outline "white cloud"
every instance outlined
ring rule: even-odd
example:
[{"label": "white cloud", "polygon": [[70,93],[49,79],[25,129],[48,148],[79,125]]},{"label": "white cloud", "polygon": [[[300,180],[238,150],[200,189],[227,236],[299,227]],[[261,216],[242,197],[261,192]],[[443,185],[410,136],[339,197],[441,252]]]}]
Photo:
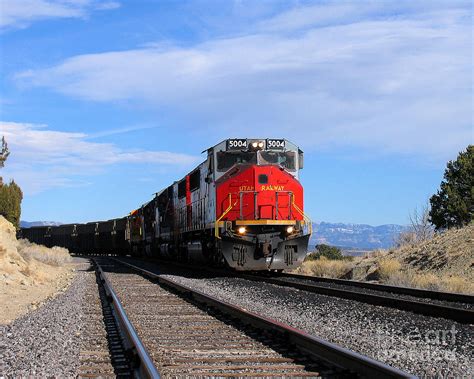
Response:
[{"label": "white cloud", "polygon": [[409,154],[432,160],[451,158],[472,139],[472,28],[470,5],[464,2],[458,3],[425,2],[411,8],[405,2],[399,10],[395,2],[388,8],[383,8],[380,2],[357,2],[355,6],[351,4],[302,7],[261,22],[252,33],[238,37],[217,39],[184,48],[163,44],[138,49],[74,56],[50,68],[19,73],[16,78],[22,84],[50,88],[61,93],[93,101],[144,101],[158,109],[162,107],[197,124],[210,125],[221,137],[237,129],[242,134],[252,134],[258,127],[260,134],[281,135],[301,143],[305,147],[333,148],[346,147],[368,149],[376,154],[384,153]]},{"label": "white cloud", "polygon": [[279,14],[269,19],[261,21],[258,25],[258,30],[275,32],[292,31],[320,26],[345,25],[370,20],[376,21],[385,20],[399,20],[408,18],[417,19],[427,19],[430,12],[442,12],[456,10],[464,10],[470,6],[469,1],[463,0],[453,0],[447,1],[431,0],[405,1],[407,2],[393,1],[372,1],[368,0],[352,1],[327,1],[304,6],[298,6],[288,11]]},{"label": "white cloud", "polygon": [[89,185],[89,180],[83,178],[95,174],[102,173],[108,166],[128,163],[145,165],[150,164],[171,169],[190,167],[199,161],[199,157],[165,151],[125,150],[113,144],[87,141],[87,134],[55,131],[44,126],[31,124],[11,122],[0,122],[0,135],[5,136],[11,153],[6,166],[1,172],[6,178],[13,177],[20,184],[27,194],[37,193],[51,188]]},{"label": "white cloud", "polygon": [[52,18],[80,18],[84,17],[94,10],[108,10],[118,8],[120,4],[114,1],[75,0],[2,0],[0,4],[0,28],[25,27],[37,20]]}]

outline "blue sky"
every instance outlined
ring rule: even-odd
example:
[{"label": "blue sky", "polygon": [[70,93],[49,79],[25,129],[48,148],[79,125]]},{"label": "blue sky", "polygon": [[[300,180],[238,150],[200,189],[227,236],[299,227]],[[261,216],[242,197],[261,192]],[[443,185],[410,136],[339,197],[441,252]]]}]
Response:
[{"label": "blue sky", "polygon": [[11,156],[1,174],[5,179],[15,178],[25,192],[22,219],[76,222],[121,217],[202,161],[201,151],[227,137],[284,137],[298,144],[305,152],[305,167],[302,173],[307,211],[314,220],[376,224],[407,223],[410,211],[423,205],[439,186],[447,160],[452,159],[473,140],[472,10],[470,1],[172,1],[0,0],[0,132],[9,142]]}]

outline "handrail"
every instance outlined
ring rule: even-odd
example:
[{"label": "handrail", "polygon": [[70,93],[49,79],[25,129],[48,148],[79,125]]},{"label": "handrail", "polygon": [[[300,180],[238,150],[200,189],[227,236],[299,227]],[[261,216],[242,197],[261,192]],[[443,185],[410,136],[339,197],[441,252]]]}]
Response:
[{"label": "handrail", "polygon": [[227,209],[224,212],[215,222],[215,237],[219,239],[221,238],[219,235],[219,229],[218,231],[219,226],[219,222],[223,219],[222,218],[226,216],[229,211],[233,208],[233,206],[237,204],[237,200],[233,205],[232,202],[232,194],[230,193],[228,194],[229,200],[229,205]]},{"label": "handrail", "polygon": [[[257,209],[256,205],[257,201],[256,197],[257,197],[259,193],[262,193],[262,191],[250,190],[252,191],[249,190],[245,191],[239,191],[240,205],[240,210],[239,214],[241,220],[243,217],[243,203],[242,199],[244,194],[253,194],[254,196],[254,215],[255,219],[260,218],[257,214]],[[293,191],[285,191],[281,190],[283,191],[275,191],[276,197],[275,212],[275,216],[277,220],[278,218],[278,195],[279,193],[284,194],[288,194],[290,199],[294,198],[293,197]],[[288,217],[288,219],[290,219],[291,213],[291,205],[290,208],[290,213]]]},{"label": "handrail", "polygon": [[308,225],[308,229],[310,236],[312,233],[312,222],[310,218],[298,207],[293,198],[293,200],[292,204],[299,213],[303,216],[305,223],[309,224]]}]

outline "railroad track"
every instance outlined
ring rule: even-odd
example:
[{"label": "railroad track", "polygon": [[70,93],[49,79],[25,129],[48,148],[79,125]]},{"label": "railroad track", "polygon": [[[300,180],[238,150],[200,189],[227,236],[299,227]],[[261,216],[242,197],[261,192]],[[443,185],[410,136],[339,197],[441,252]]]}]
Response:
[{"label": "railroad track", "polygon": [[465,294],[445,292],[421,289],[388,285],[352,280],[331,278],[285,273],[277,274],[278,277],[286,279],[303,279],[318,283],[327,283],[350,287],[367,289],[411,296],[421,298],[437,300],[446,302],[459,303],[474,304],[474,296]]},{"label": "railroad track", "polygon": [[[474,324],[474,296],[467,295],[432,291],[359,282],[352,281],[322,278],[291,274],[276,274],[275,276],[263,275],[239,274],[240,277],[254,281],[261,281],[281,286],[290,287],[309,292],[353,300],[375,305],[394,308],[434,317],[439,317],[467,324]],[[436,303],[426,300],[431,299],[437,301]],[[329,282],[333,285],[324,285]]]},{"label": "railroad track", "polygon": [[132,365],[122,339],[119,326],[114,316],[114,302],[109,298],[105,287],[100,280],[98,272],[96,272],[95,278],[89,278],[96,283],[90,283],[85,294],[84,316],[87,321],[87,329],[82,332],[80,351],[80,364],[77,377],[82,378],[102,378],[106,377],[129,378],[132,374]]},{"label": "railroad track", "polygon": [[120,310],[122,333],[129,336],[126,345],[130,351],[136,352],[136,368],[140,369],[140,375],[151,377],[159,375],[166,377],[233,377],[244,376],[279,377],[413,377],[404,372],[272,320],[257,315],[159,276],[132,264],[115,260],[101,258],[96,260],[99,272],[107,292],[112,299],[115,307]]},{"label": "railroad track", "polygon": [[[233,276],[253,281],[264,282],[281,286],[294,288],[308,292],[363,302],[369,304],[383,306],[425,315],[427,316],[443,318],[465,324],[474,324],[474,296],[463,294],[451,293],[385,285],[347,280],[316,277],[285,273],[261,273],[257,274],[232,272]],[[188,270],[195,270],[229,277],[229,271],[205,266],[196,266],[192,268],[188,265],[174,262],[163,262],[164,264],[179,267]]]}]

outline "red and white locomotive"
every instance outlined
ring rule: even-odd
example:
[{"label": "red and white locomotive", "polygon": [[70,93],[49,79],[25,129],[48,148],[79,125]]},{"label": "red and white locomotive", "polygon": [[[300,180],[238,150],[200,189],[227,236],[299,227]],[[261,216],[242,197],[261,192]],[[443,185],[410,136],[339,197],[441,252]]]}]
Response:
[{"label": "red and white locomotive", "polygon": [[22,229],[22,235],[31,241],[50,246],[63,246],[78,254],[104,254],[161,256],[188,262],[211,262],[240,270],[279,270],[297,268],[306,257],[312,222],[303,213],[303,189],[298,179],[299,171],[303,166],[303,153],[296,145],[284,139],[228,139],[208,149],[206,160],[183,178],[160,192],[150,201],[123,218],[103,221],[55,226],[42,226]]},{"label": "red and white locomotive", "polygon": [[237,270],[279,270],[295,268],[300,265],[306,256],[312,224],[303,211],[303,189],[298,179],[299,171],[303,166],[303,153],[297,146],[285,139],[227,139],[208,149],[206,160],[183,178],[157,194],[155,198],[130,214],[127,225],[126,238],[130,241],[132,254],[139,254],[167,256],[186,261],[208,261],[225,264]]}]

